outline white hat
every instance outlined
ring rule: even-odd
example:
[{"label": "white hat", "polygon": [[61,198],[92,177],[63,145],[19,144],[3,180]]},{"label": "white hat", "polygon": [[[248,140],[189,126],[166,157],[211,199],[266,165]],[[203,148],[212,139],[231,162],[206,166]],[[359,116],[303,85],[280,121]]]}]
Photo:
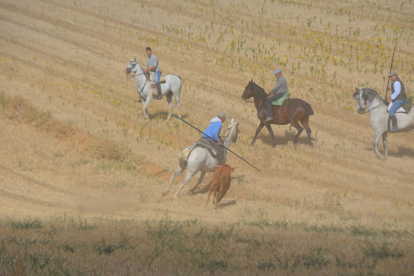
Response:
[{"label": "white hat", "polygon": [[227,119],[226,114],[224,112],[220,112],[218,115],[218,118],[223,118]]}]

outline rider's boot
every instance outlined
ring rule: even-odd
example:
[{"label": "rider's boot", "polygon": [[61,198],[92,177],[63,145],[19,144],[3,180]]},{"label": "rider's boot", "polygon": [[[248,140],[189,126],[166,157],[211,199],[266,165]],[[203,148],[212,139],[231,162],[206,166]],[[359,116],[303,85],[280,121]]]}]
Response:
[{"label": "rider's boot", "polygon": [[265,119],[267,120],[262,121],[265,123],[273,120],[273,118],[269,116]]},{"label": "rider's boot", "polygon": [[397,119],[395,115],[391,117],[392,125],[393,126],[391,130],[390,129],[390,133],[394,133],[399,131],[397,121]]},{"label": "rider's boot", "polygon": [[156,84],[158,96],[158,98],[156,99],[161,100],[162,98],[161,84],[157,83],[159,84]]}]

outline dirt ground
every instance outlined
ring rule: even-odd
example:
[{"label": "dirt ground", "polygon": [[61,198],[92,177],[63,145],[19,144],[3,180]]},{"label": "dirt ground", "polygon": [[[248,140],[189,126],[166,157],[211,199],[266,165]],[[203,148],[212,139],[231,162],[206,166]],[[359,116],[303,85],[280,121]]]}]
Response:
[{"label": "dirt ground", "polygon": [[[341,270],[345,273],[366,273],[411,274],[413,270],[410,259],[413,253],[414,197],[412,182],[414,163],[413,132],[407,132],[388,135],[389,159],[378,158],[373,150],[374,131],[369,124],[369,114],[359,115],[352,95],[357,87],[371,87],[384,97],[393,48],[397,45],[393,68],[404,82],[407,93],[413,94],[414,50],[413,45],[414,3],[410,1],[254,1],[177,0],[169,1],[66,1],[59,0],[17,1],[0,0],[0,208],[4,229],[13,229],[7,221],[34,219],[45,221],[55,217],[72,216],[97,222],[109,232],[106,220],[162,221],[167,217],[176,223],[197,219],[208,229],[245,222],[242,231],[258,233],[264,238],[274,238],[274,229],[267,228],[282,222],[291,227],[279,237],[292,245],[278,251],[295,254],[304,249],[322,248],[347,258],[354,255],[368,238],[362,234],[319,233],[316,239],[311,227],[337,229],[370,229],[371,233],[409,233],[390,237],[382,234],[368,234],[371,244],[388,245],[404,255],[396,258],[396,254],[376,259],[381,265],[353,271]],[[236,167],[230,189],[217,210],[205,205],[211,173],[207,175],[194,195],[187,192],[197,181],[197,175],[183,190],[177,200],[174,195],[185,174],[176,179],[168,196],[162,196],[178,163],[177,154],[199,138],[200,134],[174,117],[167,122],[168,106],[166,100],[153,99],[149,107],[150,122],[145,121],[134,78],[126,78],[124,70],[133,57],[145,69],[147,45],[158,58],[163,75],[176,74],[182,78],[181,112],[183,118],[203,130],[221,110],[240,124],[239,140],[230,148],[259,168],[258,172],[233,155],[228,155],[228,164]],[[281,69],[287,80],[292,97],[303,99],[311,105],[315,113],[309,120],[313,146],[308,146],[305,132],[300,136],[298,146],[291,143],[296,130],[288,126],[272,126],[278,143],[273,149],[270,134],[263,128],[254,146],[249,146],[259,123],[253,104],[244,102],[240,96],[251,79],[268,91],[275,85],[273,70]],[[257,265],[239,271],[270,274],[276,267],[287,274],[296,272],[290,268],[285,270],[275,262],[275,266]],[[157,274],[154,265],[153,261],[144,274]],[[322,275],[342,272],[321,267]],[[200,268],[189,273],[220,273]],[[188,273],[178,269],[166,271],[182,274]],[[315,268],[304,266],[303,275]],[[221,273],[229,273],[229,264]],[[27,274],[40,272],[25,269]],[[178,111],[174,101],[174,114]]]}]

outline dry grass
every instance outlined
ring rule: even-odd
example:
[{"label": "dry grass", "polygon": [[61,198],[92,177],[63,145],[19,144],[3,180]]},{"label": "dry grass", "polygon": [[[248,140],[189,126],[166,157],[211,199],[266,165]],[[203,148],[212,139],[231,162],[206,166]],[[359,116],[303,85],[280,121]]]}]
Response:
[{"label": "dry grass", "polygon": [[[414,5],[411,1],[343,2],[321,1],[171,1],[167,3],[154,1],[10,1],[0,1],[0,157],[0,213],[4,218],[2,239],[6,256],[18,255],[17,267],[7,266],[2,273],[22,272],[52,274],[57,267],[49,265],[50,273],[40,269],[40,263],[33,264],[28,254],[43,254],[55,263],[62,257],[69,274],[111,272],[118,273],[116,261],[129,259],[126,270],[134,271],[133,260],[139,263],[145,274],[178,273],[261,273],[310,274],[315,267],[305,265],[307,258],[319,262],[318,274],[345,274],[370,273],[408,274],[414,271],[409,261],[412,256],[413,194],[411,187],[414,159],[411,132],[389,136],[390,157],[387,161],[377,159],[372,149],[374,134],[367,115],[358,115],[352,95],[355,86],[371,87],[383,94],[393,47],[398,44],[394,65],[408,91],[413,91],[413,41]],[[197,139],[200,135],[177,120],[165,121],[168,109],[166,101],[151,101],[150,108],[151,123],[145,123],[133,80],[125,78],[123,71],[132,56],[144,67],[146,46],[150,46],[159,58],[162,72],[179,74],[184,80],[181,99],[183,118],[203,129],[220,110],[241,123],[239,141],[230,147],[262,170],[261,174],[230,155],[228,163],[239,168],[233,175],[232,185],[218,211],[204,207],[206,186],[211,176],[206,176],[199,193],[190,196],[184,193],[175,201],[171,192],[165,199],[160,196],[177,164],[176,154]],[[249,146],[258,124],[253,105],[243,102],[240,97],[248,80],[253,79],[268,91],[275,83],[272,71],[280,67],[288,80],[291,94],[310,103],[316,114],[310,118],[314,147],[306,147],[306,138],[303,133],[296,148],[291,144],[295,132],[287,126],[273,126],[278,146],[272,149],[270,135],[264,129],[253,148]],[[116,236],[123,223],[110,226],[117,220],[125,220],[138,229],[130,231],[137,237],[166,223],[167,210],[170,225],[178,225],[180,230],[175,243],[184,235],[188,238],[204,229],[196,248],[183,241],[181,257],[172,248],[162,258],[149,260],[158,243],[155,239],[140,247],[138,238],[130,240],[134,248],[120,248],[105,256],[106,266],[101,265],[102,256],[93,249],[110,244],[116,248],[122,244],[121,236]],[[9,240],[7,231],[14,231],[11,222],[19,223],[30,216],[43,224],[41,229],[19,230],[12,236],[21,241],[40,235],[45,240],[50,219],[64,214],[92,221],[98,226],[87,231],[94,239],[89,240],[68,226],[64,219],[53,224],[63,230],[49,238],[57,243],[84,244],[80,251],[68,252],[53,246],[32,246],[28,252]],[[226,249],[214,244],[198,255],[190,250],[201,249],[217,228],[224,232],[234,229]],[[243,259],[246,252],[262,257],[252,260]],[[237,245],[236,239],[245,236],[252,239]],[[182,223],[196,219],[199,224],[189,227]],[[218,250],[220,258],[215,260],[209,251]],[[260,250],[255,247],[253,239],[261,243]],[[190,265],[182,261],[191,254]],[[87,263],[78,262],[87,255]],[[200,261],[207,254],[208,262]],[[171,191],[176,190],[180,177]],[[194,178],[187,188],[195,184]]]},{"label": "dry grass", "polygon": [[[290,223],[283,221],[269,221],[260,212],[254,219],[240,221],[222,226],[207,225],[196,218],[183,221],[172,220],[167,215],[159,220],[118,220],[103,218],[96,218],[92,220],[72,216],[54,217],[44,220],[27,218],[21,219],[3,219],[1,227],[0,272],[6,274],[99,274],[104,275],[135,274],[158,275],[172,274],[223,275],[246,273],[259,274],[313,274],[318,275],[374,273],[380,271],[384,274],[403,274],[412,271],[412,240],[407,243],[402,241],[412,238],[412,232],[402,231],[389,231],[358,226],[346,227],[321,227]],[[306,243],[301,236],[303,232],[307,232]],[[105,265],[95,261],[105,259]],[[331,242],[322,243],[327,237]]]}]

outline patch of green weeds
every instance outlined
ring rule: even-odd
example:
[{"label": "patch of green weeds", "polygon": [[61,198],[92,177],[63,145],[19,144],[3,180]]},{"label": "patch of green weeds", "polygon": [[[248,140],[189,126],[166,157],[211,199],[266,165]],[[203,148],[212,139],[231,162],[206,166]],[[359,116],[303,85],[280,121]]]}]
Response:
[{"label": "patch of green weeds", "polygon": [[26,218],[21,220],[13,219],[15,220],[9,219],[7,223],[9,226],[11,228],[15,230],[21,230],[36,229],[40,229],[44,227],[44,222],[39,219],[36,219]]},{"label": "patch of green weeds", "polygon": [[399,250],[396,245],[392,250],[389,246],[388,242],[384,241],[382,245],[376,245],[372,243],[368,242],[366,242],[364,247],[361,247],[361,252],[368,258],[376,259],[376,260],[380,259],[381,260],[385,258],[399,258],[404,257],[404,252],[400,250]]},{"label": "patch of green weeds", "polygon": [[5,110],[6,106],[10,103],[11,99],[11,97],[3,91],[1,91],[0,94],[0,105],[3,109],[3,111]]},{"label": "patch of green weeds", "polygon": [[130,248],[130,246],[129,239],[123,237],[122,240],[116,243],[110,242],[108,242],[103,238],[101,241],[94,245],[93,250],[99,254],[99,255],[104,254],[110,254],[117,250],[121,249],[125,249]]}]

